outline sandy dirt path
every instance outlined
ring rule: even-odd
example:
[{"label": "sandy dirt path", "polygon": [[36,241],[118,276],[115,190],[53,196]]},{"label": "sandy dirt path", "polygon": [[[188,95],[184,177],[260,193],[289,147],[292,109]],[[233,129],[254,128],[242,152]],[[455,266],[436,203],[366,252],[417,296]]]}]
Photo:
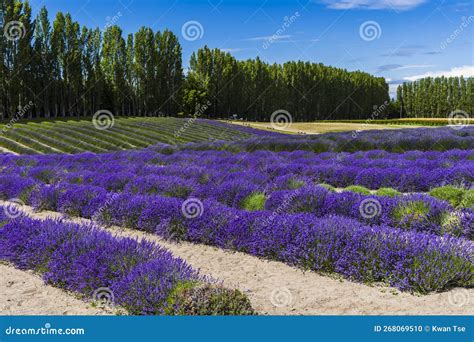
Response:
[{"label": "sandy dirt path", "polygon": [[0,264],[0,315],[100,315],[107,314],[107,311],[101,309],[74,297],[73,294],[69,294],[59,289],[44,283],[41,277],[29,271],[19,270],[10,265],[4,264]]},{"label": "sandy dirt path", "polygon": [[0,147],[0,153],[10,153],[8,154],[18,155],[18,153],[12,151],[6,148],[2,147]]},{"label": "sandy dirt path", "polygon": [[[181,257],[204,274],[222,280],[225,286],[239,288],[248,295],[254,307],[260,314],[283,315],[418,315],[467,315],[474,314],[474,289],[456,289],[446,292],[420,296],[400,292],[393,288],[378,286],[369,286],[312,272],[304,272],[280,262],[266,261],[243,253],[226,251],[210,246],[187,243],[173,243],[165,241],[154,235],[133,230],[114,227],[106,229],[119,236],[142,238],[159,243],[170,250],[175,255]],[[52,212],[34,213],[29,206],[22,206],[23,210],[33,217],[39,219],[64,217],[60,213]],[[84,219],[71,219],[75,222],[91,222]],[[0,292],[4,290],[3,283]]]}]

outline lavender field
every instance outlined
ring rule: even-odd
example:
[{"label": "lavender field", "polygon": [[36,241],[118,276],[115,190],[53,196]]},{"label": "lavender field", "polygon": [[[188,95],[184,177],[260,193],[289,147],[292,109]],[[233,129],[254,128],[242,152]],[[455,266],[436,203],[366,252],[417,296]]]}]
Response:
[{"label": "lavender field", "polygon": [[[87,300],[99,289],[106,288],[116,304],[131,314],[254,314],[251,292],[228,288],[155,243],[113,236],[102,228],[114,226],[140,231],[172,244],[183,242],[211,246],[285,264],[295,268],[330,276],[337,275],[352,282],[387,286],[409,294],[423,295],[473,287],[474,217],[474,128],[457,129],[443,127],[436,128],[336,133],[311,136],[290,136],[241,127],[249,138],[232,141],[223,140],[172,145],[158,144],[144,149],[104,153],[1,155],[0,198],[3,202],[0,233],[0,258],[20,268],[37,271],[48,284],[79,293]],[[68,220],[40,220],[28,217],[21,210],[26,204],[38,211],[60,212],[67,218],[89,218],[89,224],[72,223]],[[215,127],[226,128],[226,123],[212,123]]]}]

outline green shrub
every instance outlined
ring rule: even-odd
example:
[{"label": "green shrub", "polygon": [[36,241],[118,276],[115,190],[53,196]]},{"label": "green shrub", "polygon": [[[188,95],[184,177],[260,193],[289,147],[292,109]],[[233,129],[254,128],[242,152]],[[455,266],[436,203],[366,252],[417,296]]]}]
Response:
[{"label": "green shrub", "polygon": [[356,185],[352,185],[345,188],[344,191],[350,191],[355,193],[359,193],[364,195],[368,195],[370,194],[370,190],[368,188],[361,186]]},{"label": "green shrub", "polygon": [[335,187],[329,184],[323,183],[317,185],[327,189],[328,190],[332,192],[335,192]]},{"label": "green shrub", "polygon": [[459,205],[460,207],[465,208],[473,208],[474,206],[474,188],[473,190],[469,190],[465,191],[465,192]]},{"label": "green shrub", "polygon": [[261,193],[252,193],[243,200],[241,205],[244,210],[250,211],[254,211],[263,210],[265,205],[266,199],[266,198],[265,194]]},{"label": "green shrub", "polygon": [[238,290],[232,290],[219,286],[215,286],[207,284],[199,284],[188,282],[177,285],[168,298],[168,307],[165,313],[169,315],[254,315],[255,313],[247,296]]},{"label": "green shrub", "polygon": [[430,190],[429,194],[434,197],[443,200],[448,201],[452,206],[457,207],[460,203],[463,198],[463,196],[465,192],[465,190],[454,187],[454,186],[449,185],[447,186],[440,187]]},{"label": "green shrub", "polygon": [[289,189],[294,190],[294,189],[298,189],[304,186],[305,184],[305,182],[301,180],[296,180],[298,179],[291,178],[290,180],[289,178],[288,185]]},{"label": "green shrub", "polygon": [[391,188],[380,188],[374,193],[379,196],[392,197],[400,196],[401,194],[400,192],[395,189]]},{"label": "green shrub", "polygon": [[426,217],[429,213],[430,209],[429,205],[422,201],[414,201],[410,202],[403,202],[398,205],[392,213],[394,220],[403,226],[410,227],[416,222],[421,220]]},{"label": "green shrub", "polygon": [[442,218],[441,221],[441,225],[443,229],[443,233],[446,233],[455,236],[461,236],[463,233],[464,228],[462,227],[460,213],[458,212],[451,212],[449,213],[445,213]]}]

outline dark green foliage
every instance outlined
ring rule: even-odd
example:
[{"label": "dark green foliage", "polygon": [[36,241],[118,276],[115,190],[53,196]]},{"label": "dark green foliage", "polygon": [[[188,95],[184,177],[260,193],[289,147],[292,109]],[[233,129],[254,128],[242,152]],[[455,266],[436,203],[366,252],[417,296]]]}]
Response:
[{"label": "dark green foliage", "polygon": [[[110,110],[115,116],[124,115],[158,116],[175,115],[179,110],[182,93],[183,76],[181,47],[176,36],[171,31],[154,32],[149,28],[142,27],[136,34],[123,39],[122,30],[117,26],[109,26],[102,30],[83,27],[72,19],[70,14],[57,13],[52,25],[49,21],[47,9],[43,7],[34,21],[31,17],[31,9],[28,1],[10,0],[0,2],[0,9],[4,14],[3,22],[20,21],[26,34],[17,41],[8,40],[3,34],[3,27],[0,26],[0,57],[3,62],[0,66],[0,120],[63,117],[91,116],[99,110]],[[13,145],[13,150],[20,149]]]},{"label": "dark green foliage", "polygon": [[[324,119],[330,116],[334,119],[341,118],[366,119],[374,113],[374,106],[385,107],[389,104],[388,86],[384,78],[376,77],[360,71],[350,72],[345,70],[314,63],[299,61],[289,62],[282,64],[268,64],[258,58],[240,61],[229,54],[218,49],[211,49],[206,46],[192,54],[186,91],[188,107],[194,108],[195,103],[201,101],[202,93],[205,92],[211,103],[205,114],[207,118],[217,118],[228,117],[234,114],[252,121],[269,121],[272,113],[279,109],[285,109],[290,113],[293,121],[307,121]],[[374,118],[384,118],[385,110],[375,113]],[[345,101],[350,96],[353,101]]]},{"label": "dark green foliage", "polygon": [[401,116],[413,118],[431,117],[436,118],[447,118],[452,111],[461,110],[472,115],[474,112],[474,103],[473,99],[474,93],[474,78],[466,78],[460,77],[440,77],[432,78],[430,77],[421,79],[414,82],[406,82],[399,86],[397,92],[397,102],[402,108]]}]

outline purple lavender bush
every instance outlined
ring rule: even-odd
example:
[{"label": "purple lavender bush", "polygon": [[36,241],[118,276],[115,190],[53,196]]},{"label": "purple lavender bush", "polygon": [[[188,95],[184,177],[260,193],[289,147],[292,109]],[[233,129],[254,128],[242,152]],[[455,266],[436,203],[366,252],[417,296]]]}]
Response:
[{"label": "purple lavender bush", "polygon": [[[43,274],[44,281],[58,287],[78,292],[88,299],[96,290],[102,288],[111,289],[115,303],[124,308],[131,314],[140,315],[173,314],[205,314],[230,315],[255,314],[247,297],[237,290],[217,292],[221,287],[210,284],[184,261],[175,257],[168,251],[151,242],[139,241],[129,238],[118,238],[94,226],[68,223],[60,220],[36,220],[23,216],[9,220],[0,206],[0,260],[7,261],[22,269],[31,269]],[[216,290],[206,292],[196,297],[202,286]],[[231,302],[234,306],[222,307],[221,303]]]}]

